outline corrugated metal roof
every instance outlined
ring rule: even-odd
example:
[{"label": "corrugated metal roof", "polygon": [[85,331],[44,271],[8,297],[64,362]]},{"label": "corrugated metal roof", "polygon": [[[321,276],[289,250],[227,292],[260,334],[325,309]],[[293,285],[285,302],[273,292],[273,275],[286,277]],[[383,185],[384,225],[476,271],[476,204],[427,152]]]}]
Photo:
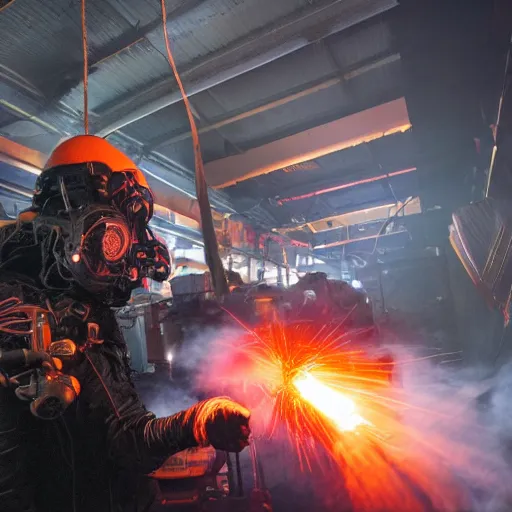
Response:
[{"label": "corrugated metal roof", "polygon": [[123,132],[136,139],[144,143],[161,136],[167,133],[171,134],[178,133],[189,130],[190,127],[184,106],[182,102],[170,106],[136,122],[126,127]]},{"label": "corrugated metal roof", "polygon": [[[397,98],[399,94],[400,75],[399,74],[400,64],[398,60],[382,68],[375,69],[348,82],[331,87],[236,123],[221,129],[222,133],[246,150],[308,129],[314,126],[328,122],[386,102]],[[395,73],[388,71],[391,67],[396,70]]]},{"label": "corrugated metal roof", "polygon": [[[202,3],[194,9],[191,15],[180,17],[169,24],[169,30],[177,63],[191,62],[222,48],[256,30],[266,26],[278,19],[309,5],[308,0],[260,0],[256,2],[249,0],[211,0]],[[163,52],[166,51],[161,33],[155,33],[149,36],[152,43]]]},{"label": "corrugated metal roof", "polygon": [[[88,85],[91,110],[97,110],[132,93],[137,92],[149,83],[160,80],[166,76],[169,76],[169,90],[174,86],[174,80],[166,57],[153,47],[146,39],[142,40],[103,62],[91,70]],[[80,84],[62,99],[72,108],[81,109],[83,100],[83,88]]]},{"label": "corrugated metal roof", "polygon": [[[28,79],[41,89],[45,89],[45,84],[61,77],[63,71],[80,65],[83,59],[82,55],[80,2],[65,2],[57,0],[26,0],[14,3],[0,15],[0,61],[4,65]],[[96,0],[89,2],[87,8],[88,26],[95,28],[89,31],[89,46],[92,57],[96,49],[109,44],[111,40],[130,28],[129,24],[106,2]]]},{"label": "corrugated metal roof", "polygon": [[[159,1],[131,0],[101,0],[103,3],[108,4],[114,9],[133,26],[137,25],[144,26],[149,24],[161,15],[161,7]],[[185,0],[166,0],[166,6],[169,14],[171,13],[181,5],[188,2]]]},{"label": "corrugated metal roof", "polygon": [[[44,91],[55,78],[63,79],[67,70],[75,71],[82,61],[80,3],[76,2],[64,2],[60,0],[45,0],[43,9],[39,0],[28,0],[14,4],[0,16],[0,61],[6,66],[32,81]],[[308,0],[260,0],[256,2],[249,0],[212,0],[200,3],[197,7],[169,22],[169,31],[172,41],[174,57],[182,69],[254,31],[309,5]],[[155,80],[164,78],[169,71],[161,29],[158,25],[153,31],[147,34],[140,33],[147,39],[99,64],[97,75],[91,82],[91,96],[97,106],[138,87],[142,84],[151,85]],[[98,50],[109,45],[114,40],[128,33],[136,36],[135,26],[144,26],[158,20],[160,15],[159,3],[136,0],[113,1],[89,0],[87,4],[87,20],[90,60],[94,61]],[[185,2],[174,1],[167,7],[171,17],[174,8]],[[64,44],[67,51],[62,51]]]},{"label": "corrugated metal roof", "polygon": [[226,112],[235,111],[259,104],[267,99],[280,95],[285,91],[291,91],[305,84],[319,80],[336,72],[324,48],[319,44],[313,44],[289,55],[231,80],[211,89],[212,94],[222,105]]},{"label": "corrugated metal roof", "polygon": [[[198,105],[210,123],[259,106],[273,100],[349,71],[362,69],[369,63],[390,51],[391,42],[387,25],[379,21],[367,24],[359,31],[353,30],[326,38],[327,43],[314,44],[215,87],[192,98],[192,103]],[[344,82],[223,127],[217,131],[224,137],[212,137],[208,139],[209,150],[205,156],[205,161],[226,156],[230,150],[223,139],[227,139],[240,149],[245,150],[266,143],[355,112],[396,98],[401,84],[399,59],[391,59],[383,64],[364,71],[358,71]],[[356,53],[359,58],[350,60],[347,56]],[[211,139],[216,139],[220,145],[213,147]],[[340,62],[334,60],[337,56],[340,52]],[[165,143],[161,150],[166,152]],[[341,62],[347,62],[342,69]],[[175,125],[168,133],[175,130]]]},{"label": "corrugated metal roof", "polygon": [[[347,26],[395,4],[393,0],[166,0],[170,19],[168,26],[174,54],[185,84],[207,79],[222,71],[234,69],[247,59],[276,54],[277,48],[289,39],[304,41],[319,41],[193,96],[191,100],[199,115],[198,126],[202,127],[310,86],[319,81],[336,76],[391,50],[392,41],[386,20],[374,20],[323,39],[334,26]],[[4,127],[9,138],[48,153],[59,140],[62,132],[74,133],[81,129],[79,115],[83,107],[81,80],[82,57],[80,15],[80,2],[64,0],[18,0],[0,15],[0,63],[32,83],[47,96],[26,107],[28,114],[23,122],[0,110],[0,130]],[[148,86],[163,83],[160,94],[177,90],[165,54],[160,19],[160,6],[157,0],[87,0],[87,17],[91,70],[89,78],[89,102],[92,123],[108,110],[139,93],[145,105]],[[201,135],[204,160],[209,161],[295,133],[395,97],[400,86],[400,63],[396,60],[339,84]],[[155,140],[164,142],[156,151],[192,170],[194,165],[191,139],[165,144],[165,139],[190,130],[183,106],[180,101],[126,126],[122,132],[132,139],[134,150],[140,151],[139,142],[150,147]],[[311,186],[312,178],[277,172],[247,183],[247,189],[235,187],[230,193],[239,197],[270,197],[292,186]],[[347,175],[369,172],[375,164],[362,147],[350,149],[344,156],[322,158],[315,180],[333,180],[341,167]],[[275,213],[282,221],[296,206],[287,206]],[[385,155],[375,159],[391,167],[397,160]],[[79,114],[68,118],[62,111],[63,104]],[[44,122],[57,126],[57,133],[40,127]],[[371,145],[374,159],[379,150],[379,142]],[[325,6],[311,20],[308,13]],[[43,121],[35,126],[30,116],[37,116]]]},{"label": "corrugated metal roof", "polygon": [[234,142],[246,149],[263,144],[265,140],[274,140],[309,128],[318,119],[324,119],[336,112],[335,117],[340,117],[341,112],[345,111],[350,103],[349,99],[339,87],[333,87],[319,92],[311,96],[259,114],[221,129],[221,132]]}]

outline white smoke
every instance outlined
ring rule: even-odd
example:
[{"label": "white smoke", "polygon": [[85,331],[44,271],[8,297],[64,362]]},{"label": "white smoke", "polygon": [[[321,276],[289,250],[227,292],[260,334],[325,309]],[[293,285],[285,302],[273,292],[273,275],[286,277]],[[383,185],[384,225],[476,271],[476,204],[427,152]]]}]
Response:
[{"label": "white smoke", "polygon": [[[497,372],[487,368],[475,368],[455,369],[436,360],[422,360],[411,349],[394,346],[389,348],[396,356],[403,386],[399,396],[406,406],[400,406],[401,419],[413,429],[430,448],[439,462],[453,474],[469,495],[471,506],[463,512],[509,512],[512,508],[512,362]],[[226,376],[222,374],[224,368],[218,361],[233,359],[235,350],[230,350],[243,333],[241,329],[206,329],[187,341],[180,351],[179,359],[187,370],[201,377],[193,386],[205,386],[204,391],[212,394],[214,382],[224,385]],[[188,407],[197,401],[197,389],[175,389],[171,380],[168,385],[161,389],[147,401],[147,406],[159,416],[164,416]],[[263,460],[263,466],[270,464],[275,475],[278,458],[274,458],[274,463]],[[276,484],[283,485],[284,473],[278,482],[266,481],[271,490]],[[299,484],[297,480],[285,491],[292,494]],[[439,512],[462,512],[448,507],[438,508]],[[226,388],[221,388],[218,393],[226,394]],[[416,448],[411,444],[410,449],[415,452]],[[203,377],[208,374],[207,382]],[[283,464],[290,463],[282,459]]]},{"label": "white smoke", "polygon": [[[426,443],[432,444],[432,449],[439,459],[460,482],[469,494],[472,512],[509,512],[512,508],[512,471],[508,452],[512,446],[512,406],[510,396],[512,385],[512,365],[507,365],[497,372],[487,368],[466,368],[458,370],[428,361],[422,360],[399,365],[403,378],[405,401],[410,406],[404,414],[404,419]],[[411,360],[411,353],[406,350],[396,350],[399,360]]]}]

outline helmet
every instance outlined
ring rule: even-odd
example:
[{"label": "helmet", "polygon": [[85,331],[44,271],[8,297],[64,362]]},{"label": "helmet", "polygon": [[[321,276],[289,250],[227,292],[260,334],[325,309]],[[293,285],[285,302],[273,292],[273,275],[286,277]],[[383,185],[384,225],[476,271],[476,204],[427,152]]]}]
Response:
[{"label": "helmet", "polygon": [[37,180],[31,210],[35,217],[32,221],[37,235],[46,245],[43,250],[44,263],[41,277],[45,285],[51,288],[78,286],[95,295],[100,294],[103,300],[112,305],[122,305],[129,297],[132,290],[140,286],[143,278],[148,277],[160,281],[167,279],[170,272],[170,257],[166,247],[153,234],[147,225],[153,214],[153,195],[142,172],[130,158],[102,138],[88,135],[82,135],[66,140],[54,150]]}]

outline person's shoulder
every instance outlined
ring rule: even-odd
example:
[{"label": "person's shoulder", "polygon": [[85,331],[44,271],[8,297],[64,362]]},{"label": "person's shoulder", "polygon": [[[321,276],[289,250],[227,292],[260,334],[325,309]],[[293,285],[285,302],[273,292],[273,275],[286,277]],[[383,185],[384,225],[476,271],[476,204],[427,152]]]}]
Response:
[{"label": "person's shoulder", "polygon": [[12,302],[19,301],[23,303],[33,303],[38,301],[42,291],[38,287],[35,282],[25,275],[9,271],[0,272],[0,304],[12,298]]}]

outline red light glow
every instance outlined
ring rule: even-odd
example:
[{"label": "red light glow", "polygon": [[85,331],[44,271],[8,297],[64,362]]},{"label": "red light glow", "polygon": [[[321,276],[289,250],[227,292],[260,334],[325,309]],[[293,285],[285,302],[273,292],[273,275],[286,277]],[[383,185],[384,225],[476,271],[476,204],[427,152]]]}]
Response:
[{"label": "red light glow", "polygon": [[112,223],[107,225],[105,232],[102,239],[102,250],[105,259],[110,262],[115,262],[120,260],[125,254],[129,245],[129,234],[126,227],[119,224]]}]

